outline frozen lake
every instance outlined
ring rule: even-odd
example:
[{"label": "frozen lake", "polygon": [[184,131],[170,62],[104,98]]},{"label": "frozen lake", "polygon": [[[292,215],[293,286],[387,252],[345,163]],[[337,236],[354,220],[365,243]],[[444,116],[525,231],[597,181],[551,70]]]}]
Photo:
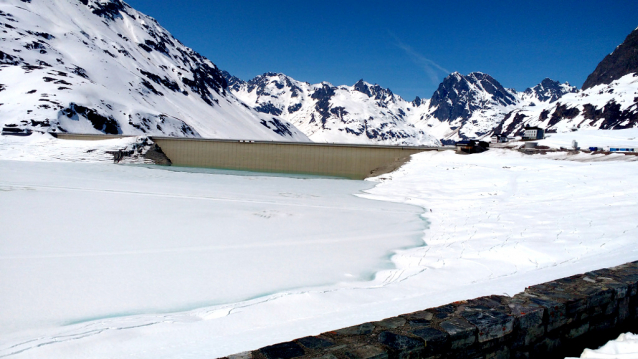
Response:
[{"label": "frozen lake", "polygon": [[236,302],[294,289],[371,280],[377,271],[394,267],[390,259],[394,249],[423,245],[422,235],[426,225],[420,217],[420,207],[361,198],[354,195],[375,185],[369,182],[336,179],[275,177],[247,173],[242,175],[209,171],[182,172],[173,168],[153,168],[95,163],[83,163],[0,161],[0,226],[3,232],[0,247],[0,335],[60,326],[91,320],[147,313],[166,313]]},{"label": "frozen lake", "polygon": [[[638,176],[634,156],[555,153],[529,156],[515,151],[495,150],[465,157],[449,151],[420,153],[398,171],[364,182],[322,178],[294,178],[232,173],[190,172],[108,164],[104,153],[136,139],[99,141],[65,141],[34,135],[26,139],[0,138],[0,358],[191,358],[220,357],[284,341],[484,295],[518,293],[527,286],[638,259],[638,188],[634,185]],[[627,131],[609,131],[614,143],[632,138]],[[72,163],[67,161],[84,161],[104,163]]]}]

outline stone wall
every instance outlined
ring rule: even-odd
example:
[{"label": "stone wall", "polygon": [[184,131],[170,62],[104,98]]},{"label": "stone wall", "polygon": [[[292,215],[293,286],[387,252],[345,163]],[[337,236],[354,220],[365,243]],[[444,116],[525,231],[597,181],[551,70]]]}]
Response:
[{"label": "stone wall", "polygon": [[483,358],[563,358],[567,356],[579,356],[584,348],[596,347],[626,331],[636,331],[638,327],[638,261],[616,267],[598,270],[529,287],[512,297],[492,296],[457,302],[442,306],[298,339],[231,356],[230,359],[247,358],[257,359],[294,358]]}]

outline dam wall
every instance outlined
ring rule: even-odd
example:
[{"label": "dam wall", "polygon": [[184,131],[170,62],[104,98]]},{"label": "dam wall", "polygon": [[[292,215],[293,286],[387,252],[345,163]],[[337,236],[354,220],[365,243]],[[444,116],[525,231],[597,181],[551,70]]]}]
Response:
[{"label": "dam wall", "polygon": [[[284,142],[184,138],[151,136],[150,137],[174,166],[195,167],[264,172],[330,176],[354,179],[362,179],[394,171],[409,160],[411,155],[422,151],[443,150],[448,148],[438,147],[395,146],[316,143],[310,142]],[[119,138],[128,136],[106,135],[61,134],[55,134],[58,139],[79,140],[98,140]]]}]

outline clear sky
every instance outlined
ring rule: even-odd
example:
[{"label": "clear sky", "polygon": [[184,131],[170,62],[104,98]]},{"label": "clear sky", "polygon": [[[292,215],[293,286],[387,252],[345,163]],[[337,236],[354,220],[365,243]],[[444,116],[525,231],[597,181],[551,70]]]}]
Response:
[{"label": "clear sky", "polygon": [[638,0],[523,1],[430,1],[324,0],[320,1],[196,0],[124,0],[136,9],[155,18],[179,40],[208,58],[219,67],[244,80],[266,72],[281,72],[301,81],[316,83],[327,81],[335,85],[351,85],[360,79],[389,88],[409,101],[415,97],[430,98],[444,77],[455,70],[463,74],[478,71],[490,74],[504,86],[522,91],[548,77],[580,87],[599,62],[618,45],[638,26]]}]

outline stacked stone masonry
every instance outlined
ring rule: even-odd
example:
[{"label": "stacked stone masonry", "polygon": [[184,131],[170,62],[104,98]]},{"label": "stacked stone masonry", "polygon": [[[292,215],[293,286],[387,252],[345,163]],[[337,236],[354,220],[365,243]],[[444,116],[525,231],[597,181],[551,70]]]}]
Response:
[{"label": "stacked stone masonry", "polygon": [[228,359],[320,358],[324,359],[359,358],[365,359],[464,358],[563,358],[567,356],[579,356],[584,348],[598,346],[623,332],[638,330],[638,261],[611,268],[602,269],[529,287],[523,292],[511,297],[497,295],[456,302],[438,307],[298,339],[231,356]]}]

